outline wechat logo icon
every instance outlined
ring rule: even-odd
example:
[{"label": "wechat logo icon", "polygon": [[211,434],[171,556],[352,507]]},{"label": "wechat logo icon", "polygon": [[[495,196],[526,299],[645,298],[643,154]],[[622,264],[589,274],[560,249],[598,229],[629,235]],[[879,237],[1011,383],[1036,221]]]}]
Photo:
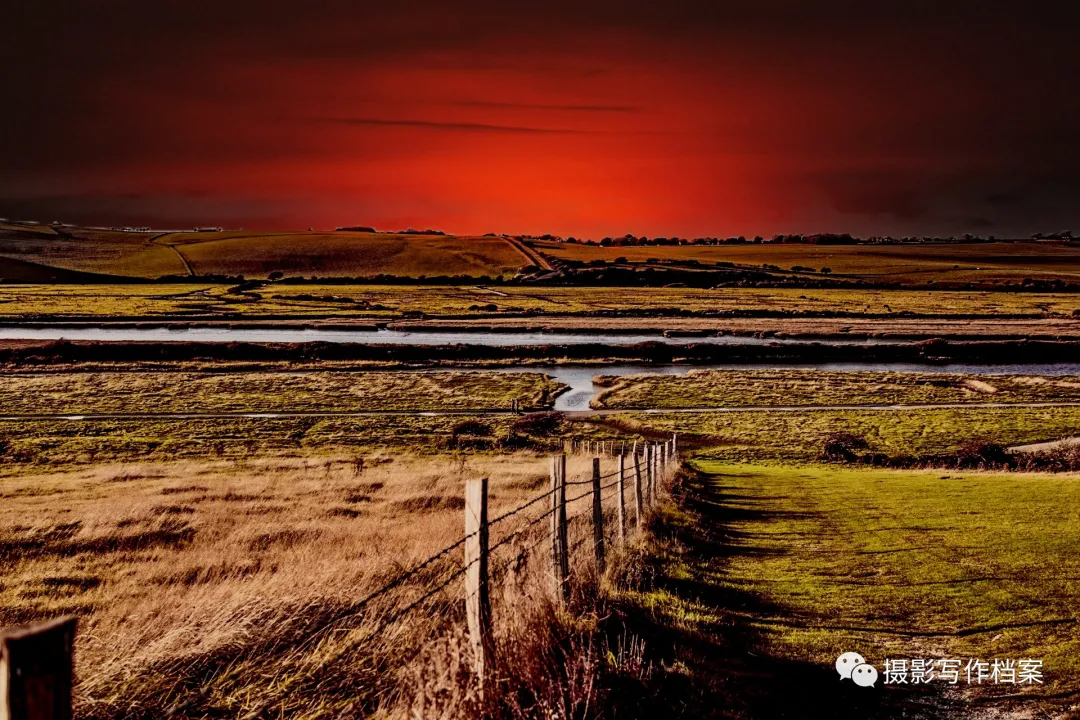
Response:
[{"label": "wechat logo icon", "polygon": [[847,679],[851,680],[857,685],[863,687],[873,687],[879,676],[877,669],[868,664],[863,656],[855,652],[845,652],[838,657],[835,663],[835,667],[840,677],[841,681]]}]

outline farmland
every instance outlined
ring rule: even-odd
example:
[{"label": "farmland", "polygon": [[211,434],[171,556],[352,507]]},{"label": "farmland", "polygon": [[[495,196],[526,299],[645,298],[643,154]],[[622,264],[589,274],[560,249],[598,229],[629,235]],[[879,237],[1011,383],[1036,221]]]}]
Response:
[{"label": "farmland", "polygon": [[819,459],[826,440],[833,433],[846,432],[865,438],[871,451],[899,455],[953,452],[971,443],[995,443],[1006,446],[1032,443],[1075,435],[1080,427],[1080,407],[1061,406],[1032,408],[939,408],[892,410],[833,410],[809,408],[785,412],[768,411],[635,414],[631,411],[602,416],[591,420],[604,432],[621,431],[660,435],[670,432],[684,433],[699,449],[696,455],[705,459],[733,462],[766,462],[784,464],[814,463]]},{"label": "farmland", "polygon": [[196,274],[242,275],[251,278],[262,278],[273,272],[280,272],[288,276],[351,277],[372,277],[382,274],[410,277],[466,275],[474,277],[512,275],[530,262],[503,238],[340,232],[336,233],[246,234],[238,236],[230,233],[199,234],[162,237],[157,243],[177,242],[178,251],[187,258]]},{"label": "farmland", "polygon": [[0,412],[24,414],[104,414],[137,411],[142,414],[171,413],[305,412],[310,411],[359,412],[370,411],[436,411],[509,409],[513,400],[524,406],[543,407],[551,403],[562,388],[541,373],[446,372],[254,373],[131,372],[55,374],[33,376],[0,375]]},{"label": "farmland", "polygon": [[627,377],[601,377],[596,381],[608,388],[593,401],[593,407],[614,409],[698,407],[858,405],[995,402],[999,403],[1080,401],[1080,378],[1046,377],[899,372],[838,372],[780,369],[776,370],[698,370],[674,377],[647,374]]},{"label": "farmland", "polygon": [[[0,269],[6,259],[20,261],[61,270],[143,278],[151,278],[168,275],[186,274],[185,266],[179,256],[167,247],[154,244],[152,235],[139,233],[101,232],[80,229],[60,236],[50,232],[17,233],[0,231]],[[6,272],[0,270],[0,276],[7,276]]]},{"label": "farmland", "polygon": [[280,232],[136,233],[75,228],[63,230],[61,234],[37,230],[29,232],[0,229],[0,267],[4,258],[57,269],[145,279],[196,274],[238,276],[259,279],[277,271],[287,276],[369,278],[384,274],[404,277],[447,276],[497,277],[514,275],[532,261],[506,239],[490,237],[344,232]]},{"label": "farmland", "polygon": [[602,313],[630,313],[636,323],[649,323],[649,316],[737,312],[766,314],[865,315],[887,327],[887,323],[903,323],[905,313],[926,316],[972,316],[1047,315],[1067,319],[1080,308],[1080,295],[1064,293],[1020,293],[952,291],[878,291],[727,288],[717,289],[639,288],[630,293],[620,288],[574,287],[514,287],[345,285],[269,283],[248,292],[230,292],[230,286],[201,283],[169,283],[148,285],[127,284],[61,285],[34,284],[0,285],[0,316],[6,319],[62,317],[169,317],[228,316],[312,319],[324,318],[399,319],[406,313],[422,313],[426,316],[475,317],[490,322],[542,313],[545,322],[557,322],[560,318]]},{"label": "farmland", "polygon": [[864,280],[905,284],[990,282],[1017,284],[1025,278],[1044,279],[1080,280],[1080,245],[1058,242],[950,243],[895,245],[857,245],[753,244],[706,246],[646,246],[602,247],[598,245],[538,241],[533,243],[534,249],[552,259],[582,262],[603,261],[608,263],[661,267],[683,264],[702,268],[719,263],[732,263],[737,266],[760,268],[770,264],[788,272],[794,267],[811,268],[814,273],[828,267],[832,275]]}]

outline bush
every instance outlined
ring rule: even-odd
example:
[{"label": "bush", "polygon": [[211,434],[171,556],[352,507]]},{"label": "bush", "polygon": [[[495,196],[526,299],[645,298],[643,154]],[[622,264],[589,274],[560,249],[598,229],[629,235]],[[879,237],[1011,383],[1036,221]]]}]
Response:
[{"label": "bush", "polygon": [[527,414],[517,419],[511,427],[511,434],[521,434],[539,437],[549,436],[557,431],[562,421],[562,413],[554,412],[538,412]]},{"label": "bush", "polygon": [[490,425],[477,420],[466,420],[456,424],[452,429],[452,436],[457,437],[461,436],[482,437],[491,437],[492,431]]},{"label": "bush", "polygon": [[970,443],[957,451],[956,462],[956,468],[983,468],[1006,467],[1012,464],[1013,458],[1002,445],[991,443]]},{"label": "bush", "polygon": [[822,458],[831,461],[853,462],[858,458],[857,450],[866,450],[869,446],[865,439],[850,432],[836,432],[827,437],[823,449]]}]

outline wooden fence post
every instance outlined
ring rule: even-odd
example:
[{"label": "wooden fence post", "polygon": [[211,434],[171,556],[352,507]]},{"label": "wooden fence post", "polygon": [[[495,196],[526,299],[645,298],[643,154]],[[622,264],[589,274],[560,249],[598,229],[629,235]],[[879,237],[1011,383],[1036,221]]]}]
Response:
[{"label": "wooden fence post", "polygon": [[594,544],[597,572],[603,573],[605,566],[605,557],[603,515],[601,488],[600,458],[593,458],[592,487],[592,512]]},{"label": "wooden fence post", "polygon": [[626,532],[625,482],[626,471],[625,460],[625,454],[620,454],[617,485],[618,497],[618,536],[621,543],[625,543]]},{"label": "wooden fence post", "polygon": [[646,482],[646,504],[651,505],[653,497],[655,454],[652,443],[645,445]]},{"label": "wooden fence post", "polygon": [[654,468],[653,481],[650,488],[650,504],[655,503],[658,493],[662,470],[660,456],[660,444],[654,444],[653,454],[654,464]]},{"label": "wooden fence post", "polygon": [[640,457],[636,452],[632,455],[634,464],[634,485],[635,517],[639,533],[642,529],[643,525],[642,513],[643,509],[643,498],[642,477]]},{"label": "wooden fence post", "polygon": [[552,456],[551,465],[552,512],[552,544],[553,574],[557,601],[561,603],[569,598],[569,587],[568,583],[569,567],[567,529],[565,476],[566,468],[566,455]]},{"label": "wooden fence post", "polygon": [[9,629],[0,634],[0,720],[72,720],[72,707],[73,647],[77,620],[71,616],[50,621]]},{"label": "wooden fence post", "polygon": [[465,492],[465,519],[466,607],[469,641],[473,655],[473,670],[480,683],[481,696],[484,688],[485,668],[494,645],[492,633],[488,570],[489,562],[488,493],[488,478],[467,480]]}]

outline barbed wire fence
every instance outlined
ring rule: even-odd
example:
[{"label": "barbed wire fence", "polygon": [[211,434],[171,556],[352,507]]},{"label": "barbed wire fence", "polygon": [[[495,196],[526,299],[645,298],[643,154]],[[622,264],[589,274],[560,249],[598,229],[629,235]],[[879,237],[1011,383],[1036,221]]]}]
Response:
[{"label": "barbed wire fence", "polygon": [[[333,633],[351,631],[371,623],[370,605],[414,584],[420,593],[382,616],[362,641],[372,640],[427,603],[434,602],[456,582],[463,581],[468,644],[471,651],[472,670],[483,689],[486,669],[491,667],[494,641],[491,592],[514,567],[529,564],[549,550],[551,598],[565,608],[575,579],[570,571],[574,554],[591,543],[591,567],[599,575],[606,567],[609,543],[625,544],[634,533],[643,531],[643,520],[678,467],[679,450],[677,434],[662,442],[627,443],[619,441],[566,440],[563,453],[551,457],[548,490],[514,508],[489,519],[487,478],[468,480],[465,487],[465,535],[425,559],[400,572],[328,622],[311,630],[297,648],[308,647]],[[0,696],[0,707],[8,710],[6,720],[28,720],[44,717],[42,702],[57,711],[50,718],[71,718],[72,652],[76,621],[69,617],[0,632],[0,676],[8,679]],[[591,473],[572,479],[567,475],[567,455],[592,456]],[[617,468],[603,474],[601,458],[616,458]],[[55,692],[44,697],[33,688],[52,687]],[[460,565],[451,561],[456,551],[464,554]],[[506,527],[502,535],[493,542],[492,533]],[[570,532],[580,529],[573,543]]]}]

